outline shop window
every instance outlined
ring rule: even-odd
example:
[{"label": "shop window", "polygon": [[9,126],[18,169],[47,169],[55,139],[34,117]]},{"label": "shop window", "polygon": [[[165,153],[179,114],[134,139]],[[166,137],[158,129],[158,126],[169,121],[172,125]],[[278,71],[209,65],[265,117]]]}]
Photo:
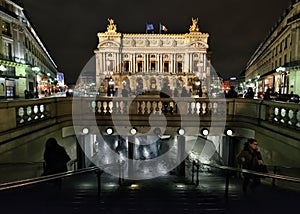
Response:
[{"label": "shop window", "polygon": [[14,97],[14,89],[15,85],[13,80],[6,80],[6,97]]}]

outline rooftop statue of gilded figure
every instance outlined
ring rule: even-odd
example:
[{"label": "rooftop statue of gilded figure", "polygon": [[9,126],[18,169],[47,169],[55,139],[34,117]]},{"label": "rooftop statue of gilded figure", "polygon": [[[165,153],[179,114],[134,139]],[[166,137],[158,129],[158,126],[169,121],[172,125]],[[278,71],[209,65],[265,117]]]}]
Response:
[{"label": "rooftop statue of gilded figure", "polygon": [[198,22],[198,18],[192,18],[192,25],[191,25],[189,30],[191,31],[189,32],[199,32]]},{"label": "rooftop statue of gilded figure", "polygon": [[110,32],[116,32],[117,28],[115,23],[114,25],[114,20],[111,18],[108,19],[109,23],[109,26],[108,24],[107,31]]}]

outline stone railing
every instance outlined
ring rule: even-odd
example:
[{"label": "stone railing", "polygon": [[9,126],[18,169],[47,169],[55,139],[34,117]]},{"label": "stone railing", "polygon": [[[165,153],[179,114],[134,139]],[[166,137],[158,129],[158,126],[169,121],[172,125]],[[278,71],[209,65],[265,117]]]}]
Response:
[{"label": "stone railing", "polygon": [[[67,121],[72,122],[73,112],[77,109],[79,114],[88,115],[96,115],[98,120],[111,120],[110,115],[114,114],[119,115],[129,115],[142,120],[148,120],[149,114],[158,115],[164,115],[168,118],[174,118],[180,120],[182,115],[189,117],[199,117],[208,121],[212,116],[225,115],[226,123],[244,121],[253,125],[275,130],[280,132],[288,129],[294,133],[300,134],[300,104],[266,101],[243,99],[220,99],[190,98],[161,98],[153,96],[142,96],[134,98],[112,98],[108,97],[88,98],[82,98],[78,97],[70,98],[51,98],[0,102],[0,142],[4,142],[12,135],[8,134],[17,130],[26,128],[32,131],[33,125],[43,128],[45,124],[49,125]],[[4,139],[3,135],[7,135]]]},{"label": "stone railing", "polygon": [[91,101],[91,102],[85,105],[89,107],[89,109],[97,115],[125,114],[140,115],[149,115],[151,114],[158,115],[162,114],[175,116],[180,115],[192,115],[207,116],[213,114],[219,114],[221,115],[226,114],[226,100],[216,99],[211,100],[207,99],[178,98],[165,98],[141,96],[134,99],[122,98],[103,98]]},{"label": "stone railing", "polygon": [[274,102],[268,102],[266,103],[267,109],[267,120],[272,123],[277,124],[281,126],[288,127],[295,129],[299,129],[300,127],[300,104],[290,103],[289,104],[277,102],[276,101],[274,105]]}]

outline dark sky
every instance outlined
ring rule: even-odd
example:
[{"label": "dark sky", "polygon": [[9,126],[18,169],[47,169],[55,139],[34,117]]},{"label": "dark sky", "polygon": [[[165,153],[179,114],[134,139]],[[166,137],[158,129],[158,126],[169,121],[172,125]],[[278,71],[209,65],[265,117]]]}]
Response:
[{"label": "dark sky", "polygon": [[97,46],[97,32],[105,32],[108,24],[107,20],[110,16],[115,20],[119,32],[126,33],[145,33],[145,23],[153,23],[157,30],[159,22],[163,23],[168,29],[168,33],[187,33],[191,24],[191,17],[198,17],[200,32],[209,33],[209,43],[212,53],[212,65],[224,78],[240,74],[243,70],[247,62],[258,46],[265,38],[270,30],[290,4],[290,0],[151,0],[147,1],[143,0],[52,0],[45,1],[31,0],[23,0],[24,7],[38,34],[58,66],[59,71],[64,72],[66,83],[75,83],[83,67],[94,54],[94,50]]}]

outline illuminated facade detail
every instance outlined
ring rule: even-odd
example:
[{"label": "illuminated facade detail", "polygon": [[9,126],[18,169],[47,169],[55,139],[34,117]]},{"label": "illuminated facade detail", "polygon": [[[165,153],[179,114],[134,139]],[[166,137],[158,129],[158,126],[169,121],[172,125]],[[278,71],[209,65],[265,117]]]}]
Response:
[{"label": "illuminated facade detail", "polygon": [[42,92],[47,89],[49,91],[57,76],[57,67],[50,55],[47,51],[30,22],[27,18],[22,7],[16,1],[4,0],[0,0],[1,11],[0,16],[0,22],[1,26],[0,33],[1,37],[0,42],[0,97],[4,98],[9,97],[25,97],[24,91],[27,90],[31,97],[36,97]]},{"label": "illuminated facade detail", "polygon": [[[94,52],[96,61],[96,76],[95,83],[100,92],[107,93],[113,83],[114,88],[122,89],[125,85],[132,91],[142,91],[161,90],[163,81],[167,80],[172,91],[178,87],[178,81],[187,86],[187,89],[196,94],[199,89],[199,85],[210,77],[210,58],[208,55],[208,34],[199,32],[198,23],[198,19],[192,19],[192,24],[190,27],[190,32],[185,34],[124,34],[116,31],[116,26],[113,19],[109,19],[109,24],[106,32],[100,32],[97,34],[99,41],[97,48]],[[207,82],[201,86],[205,92],[207,88]]]},{"label": "illuminated facade detail", "polygon": [[198,23],[198,18],[192,18],[192,25],[190,27],[190,32],[199,32]]},{"label": "illuminated facade detail", "polygon": [[264,92],[268,87],[272,88],[274,92],[283,93],[292,93],[300,94],[300,51],[299,47],[300,43],[300,21],[299,17],[300,13],[300,0],[294,0],[293,2],[280,19],[257,49],[248,62],[245,73],[245,78],[246,82],[251,83],[256,88],[256,92]]}]

